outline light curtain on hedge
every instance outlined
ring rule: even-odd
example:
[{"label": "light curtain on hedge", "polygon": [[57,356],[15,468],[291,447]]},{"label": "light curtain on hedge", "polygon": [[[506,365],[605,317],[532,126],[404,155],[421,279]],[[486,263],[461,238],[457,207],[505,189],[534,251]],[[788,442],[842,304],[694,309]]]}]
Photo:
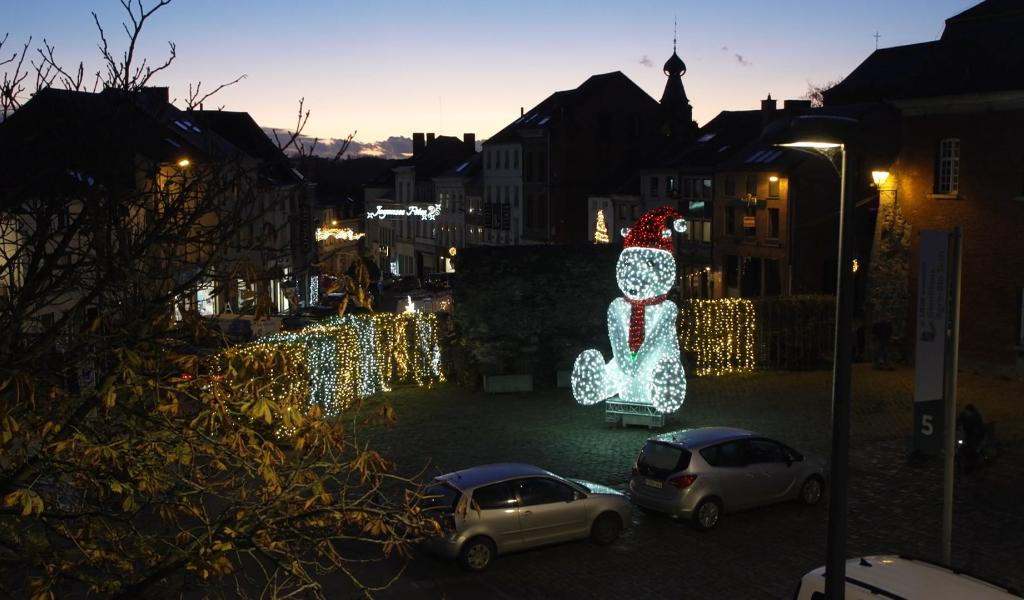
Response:
[{"label": "light curtain on hedge", "polygon": [[355,400],[390,390],[392,385],[399,383],[411,383],[422,386],[429,386],[446,380],[442,371],[436,315],[421,313],[377,313],[335,317],[295,332],[277,333],[245,346],[238,351],[253,357],[282,351],[289,359],[276,364],[282,375],[275,384],[282,387],[279,395],[306,398],[309,406],[317,405],[330,415],[339,414]]},{"label": "light curtain on hedge", "polygon": [[695,363],[695,372],[699,375],[718,375],[727,373],[752,371],[756,367],[755,338],[755,307],[751,301],[744,299],[726,299],[706,300],[690,299],[682,302],[680,308],[679,330],[680,344],[684,351],[691,355]]}]

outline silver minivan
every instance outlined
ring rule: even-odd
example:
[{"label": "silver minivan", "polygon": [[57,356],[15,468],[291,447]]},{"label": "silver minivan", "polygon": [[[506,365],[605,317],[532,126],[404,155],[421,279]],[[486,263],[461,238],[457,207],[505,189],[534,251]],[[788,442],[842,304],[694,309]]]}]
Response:
[{"label": "silver minivan", "polygon": [[629,485],[630,495],[639,507],[691,519],[698,530],[712,529],[717,524],[722,513],[789,500],[799,500],[808,505],[818,503],[824,491],[826,461],[804,454],[784,444],[747,430],[724,427],[707,427],[675,431],[648,438],[633,467]]},{"label": "silver minivan", "polygon": [[608,544],[617,539],[623,527],[630,523],[631,507],[625,495],[613,489],[587,481],[566,479],[540,468],[526,464],[504,463],[473,467],[436,477],[426,491],[428,508],[436,512],[444,533],[425,542],[428,549],[447,558],[457,558],[463,567],[472,571],[482,571],[490,565],[496,555],[553,543],[588,538],[599,544]]}]

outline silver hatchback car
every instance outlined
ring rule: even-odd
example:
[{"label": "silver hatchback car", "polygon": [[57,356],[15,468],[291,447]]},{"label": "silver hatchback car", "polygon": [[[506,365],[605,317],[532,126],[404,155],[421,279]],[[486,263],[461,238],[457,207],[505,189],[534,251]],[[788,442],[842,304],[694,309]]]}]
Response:
[{"label": "silver hatchback car", "polygon": [[623,527],[630,523],[631,507],[625,495],[608,487],[586,481],[566,479],[540,468],[525,464],[504,463],[473,467],[436,477],[426,491],[430,509],[438,512],[444,533],[427,541],[427,549],[447,558],[457,558],[463,567],[472,571],[482,571],[490,565],[496,555],[552,543],[588,538],[599,544],[608,544],[617,539]]},{"label": "silver hatchback car", "polygon": [[676,431],[655,436],[648,439],[633,467],[629,487],[632,499],[639,507],[691,519],[696,528],[704,530],[713,528],[723,513],[789,500],[798,500],[809,505],[818,503],[824,491],[826,462],[820,458],[805,455],[782,443],[743,429],[720,427],[707,427]]}]

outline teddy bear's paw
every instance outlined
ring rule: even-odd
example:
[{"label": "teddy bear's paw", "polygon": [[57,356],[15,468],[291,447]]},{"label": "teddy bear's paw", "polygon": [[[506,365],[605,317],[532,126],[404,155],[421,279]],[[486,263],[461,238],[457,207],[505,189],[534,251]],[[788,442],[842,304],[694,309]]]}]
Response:
[{"label": "teddy bear's paw", "polygon": [[571,377],[571,386],[573,395],[577,402],[584,405],[592,405],[604,399],[605,377],[605,362],[601,353],[593,348],[581,353],[576,359]]},{"label": "teddy bear's paw", "polygon": [[654,372],[651,384],[651,399],[655,409],[664,414],[676,411],[684,402],[686,391],[686,384],[685,373],[682,366],[678,361],[670,360],[662,360]]}]

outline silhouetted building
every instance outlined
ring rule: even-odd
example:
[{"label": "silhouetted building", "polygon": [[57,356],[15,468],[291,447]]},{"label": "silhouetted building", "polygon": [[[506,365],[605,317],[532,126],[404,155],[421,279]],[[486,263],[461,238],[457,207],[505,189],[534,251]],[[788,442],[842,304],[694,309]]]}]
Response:
[{"label": "silhouetted building", "polygon": [[659,104],[621,72],[590,76],[579,88],[554,93],[483,143],[483,234],[481,244],[574,243],[587,241],[589,232],[588,197],[618,189],[635,174],[636,169],[657,144],[662,119]]}]

